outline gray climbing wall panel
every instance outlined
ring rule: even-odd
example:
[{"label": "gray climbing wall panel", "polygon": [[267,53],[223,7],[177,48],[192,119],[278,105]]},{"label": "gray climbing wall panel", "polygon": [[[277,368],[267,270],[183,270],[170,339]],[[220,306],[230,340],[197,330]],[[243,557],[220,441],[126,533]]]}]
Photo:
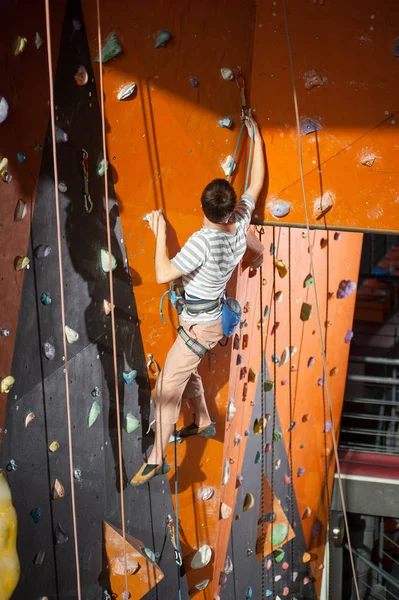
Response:
[{"label": "gray climbing wall panel", "polygon": [[[55,81],[55,101],[57,108],[57,124],[68,136],[68,141],[57,143],[59,177],[68,190],[60,195],[60,205],[66,324],[79,333],[79,340],[68,346],[68,361],[72,427],[73,469],[81,470],[81,481],[74,480],[82,594],[85,600],[102,599],[104,590],[110,590],[103,542],[102,519],[120,528],[121,522],[115,395],[110,317],[105,315],[102,301],[109,300],[109,279],[101,268],[100,253],[106,246],[106,222],[103,178],[97,174],[97,165],[102,157],[100,114],[81,9],[79,0],[68,0]],[[69,598],[77,596],[72,517],[65,388],[51,140],[49,130],[46,137],[32,223],[29,254],[32,267],[25,273],[12,369],[16,382],[8,398],[2,464],[16,461],[17,469],[8,475],[19,522],[18,549],[21,562],[21,578],[13,598],[20,599],[30,597]],[[165,537],[166,516],[173,513],[169,484],[163,475],[142,488],[127,488],[127,481],[141,465],[142,457],[153,440],[146,434],[151,415],[151,396],[136,309],[119,217],[119,208],[114,194],[111,169],[109,175],[112,252],[118,264],[113,274],[121,421],[129,411],[140,420],[140,428],[133,433],[122,432],[126,532],[142,540],[148,548],[160,554],[159,564],[166,577],[145,598],[172,600],[177,596],[176,567],[170,540]],[[82,147],[89,153],[89,188],[94,207],[90,213],[86,211],[83,199],[83,179],[80,161]],[[84,87],[77,86],[73,76],[80,65],[87,67],[90,82]],[[99,401],[101,414],[90,429],[86,424],[93,400]],[[50,498],[55,477],[62,481],[66,497],[56,500]],[[48,257],[36,259],[32,251],[40,244],[50,245],[52,249]],[[139,374],[131,387],[123,383],[122,372],[135,368]],[[56,356],[49,361],[41,351],[45,341],[54,344]],[[69,539],[57,544],[53,536],[59,522]],[[43,518],[35,524],[30,512],[38,506]],[[43,291],[51,295],[51,304],[45,306],[39,301]],[[33,410],[36,417],[28,426],[24,425],[25,415]],[[33,565],[38,551],[46,552],[42,564]],[[61,445],[55,453],[49,452],[48,445],[55,440]],[[78,31],[72,26],[73,18],[83,25]],[[97,386],[99,395],[95,399],[91,393]]]}]

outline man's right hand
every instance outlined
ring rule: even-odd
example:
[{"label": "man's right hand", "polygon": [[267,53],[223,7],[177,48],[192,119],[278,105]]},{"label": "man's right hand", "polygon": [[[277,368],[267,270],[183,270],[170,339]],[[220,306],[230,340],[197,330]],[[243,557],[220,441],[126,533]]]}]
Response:
[{"label": "man's right hand", "polygon": [[[261,136],[258,124],[253,116],[251,108],[250,110],[249,108],[248,115],[245,119],[245,123],[250,137],[259,138],[261,138]],[[252,128],[251,126],[252,123]]]},{"label": "man's right hand", "polygon": [[166,223],[165,219],[163,215],[159,210],[155,210],[148,214],[148,221],[149,225],[155,236],[162,236],[166,237]]}]

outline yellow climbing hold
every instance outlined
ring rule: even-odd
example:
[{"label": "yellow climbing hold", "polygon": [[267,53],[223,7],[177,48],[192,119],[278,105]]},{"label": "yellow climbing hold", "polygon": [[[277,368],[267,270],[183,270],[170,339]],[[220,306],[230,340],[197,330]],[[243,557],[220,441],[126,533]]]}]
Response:
[{"label": "yellow climbing hold", "polygon": [[251,493],[247,493],[244,500],[243,508],[243,512],[246,512],[253,508],[254,504],[254,498],[252,494]]},{"label": "yellow climbing hold", "polygon": [[302,561],[303,563],[307,563],[310,562],[311,558],[311,554],[307,552],[305,552],[302,557]]},{"label": "yellow climbing hold", "polygon": [[257,377],[257,373],[254,369],[250,367],[249,369],[248,376],[248,382],[255,382]]},{"label": "yellow climbing hold", "polygon": [[279,259],[275,259],[274,262],[274,264],[277,269],[280,278],[284,278],[288,273],[288,268],[284,261]]},{"label": "yellow climbing hold", "polygon": [[9,392],[14,384],[15,383],[15,379],[11,375],[2,379],[1,384],[1,390],[0,388],[1,393],[9,393]]},{"label": "yellow climbing hold", "polygon": [[257,435],[261,434],[262,430],[265,430],[268,422],[267,418],[264,417],[260,419],[255,419],[253,427],[253,431],[255,435]]},{"label": "yellow climbing hold", "polygon": [[18,271],[24,270],[28,265],[30,263],[30,259],[26,256],[23,257],[19,256],[17,257],[16,257],[14,262],[15,270]]},{"label": "yellow climbing hold", "polygon": [[5,477],[4,472],[0,469],[0,598],[3,600],[9,600],[14,592],[20,576],[20,566],[16,547],[17,525],[17,515],[12,503],[11,493]]},{"label": "yellow climbing hold", "polygon": [[18,36],[15,42],[14,47],[14,55],[17,56],[23,53],[27,44],[27,38],[19,36]]}]

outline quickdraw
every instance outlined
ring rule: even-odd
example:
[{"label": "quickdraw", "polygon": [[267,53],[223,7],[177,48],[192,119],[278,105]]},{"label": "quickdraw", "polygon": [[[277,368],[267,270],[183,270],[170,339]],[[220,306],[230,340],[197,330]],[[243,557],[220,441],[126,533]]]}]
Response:
[{"label": "quickdraw", "polygon": [[84,193],[83,191],[84,203],[85,209],[87,213],[91,213],[93,208],[93,203],[90,196],[89,189],[88,161],[88,152],[82,148],[82,156],[81,163],[83,175],[84,185]]},{"label": "quickdraw", "polygon": [[173,281],[170,285],[169,290],[165,291],[160,300],[160,314],[163,324],[166,324],[166,321],[163,315],[163,304],[166,297],[169,296],[169,299],[173,307],[177,310],[178,314],[180,314],[183,308],[184,300],[184,289],[182,283],[179,283],[180,279],[176,281]]},{"label": "quickdraw", "polygon": [[178,567],[182,567],[182,557],[177,536],[176,535],[176,525],[174,520],[171,515],[168,515],[166,524],[170,539],[174,549],[175,555],[175,560]]}]

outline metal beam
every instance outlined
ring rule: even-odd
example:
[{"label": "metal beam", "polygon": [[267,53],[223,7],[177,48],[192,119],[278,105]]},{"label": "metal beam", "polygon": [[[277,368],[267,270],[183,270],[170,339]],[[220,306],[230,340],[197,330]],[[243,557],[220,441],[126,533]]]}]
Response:
[{"label": "metal beam", "polygon": [[348,374],[346,380],[354,382],[368,383],[383,386],[399,386],[399,379],[395,379],[390,377],[386,377],[368,376],[363,375]]},{"label": "metal beam", "polygon": [[349,363],[360,363],[377,364],[393,366],[399,366],[399,359],[391,358],[378,357],[364,356],[353,356],[351,355],[349,359]]}]

